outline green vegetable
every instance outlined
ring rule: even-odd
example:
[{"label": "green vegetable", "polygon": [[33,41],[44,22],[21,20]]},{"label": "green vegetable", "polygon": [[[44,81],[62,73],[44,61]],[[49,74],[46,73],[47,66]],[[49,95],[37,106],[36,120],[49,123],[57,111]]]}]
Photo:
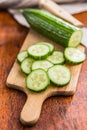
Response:
[{"label": "green vegetable", "polygon": [[55,41],[56,42],[57,42],[65,47],[75,47],[80,44],[80,42],[82,38],[82,30],[70,24],[59,18],[48,13],[47,12],[35,9],[25,9],[27,10],[23,10],[22,12],[24,16],[33,29],[34,29],[40,33]]},{"label": "green vegetable", "polygon": [[43,90],[47,88],[47,87],[50,83],[50,81],[47,74],[44,70],[40,69],[38,69],[33,71],[29,74],[31,75],[28,75],[26,82],[27,88],[29,88],[31,90],[38,92]]},{"label": "green vegetable", "polygon": [[48,46],[50,50],[50,54],[52,54],[54,50],[54,46],[50,43],[44,42],[40,42],[36,44],[43,44]]},{"label": "green vegetable", "polygon": [[63,64],[65,60],[64,55],[62,51],[54,51],[53,54],[47,57],[47,60],[56,65],[57,64]]},{"label": "green vegetable", "polygon": [[48,69],[48,75],[51,81],[58,86],[63,86],[69,83],[71,78],[71,75],[70,70],[66,67],[62,65],[56,65]]},{"label": "green vegetable", "polygon": [[68,47],[70,48],[66,48],[64,52],[65,57],[67,62],[69,63],[76,64],[82,63],[86,58],[86,55],[78,49],[76,48]]},{"label": "green vegetable", "polygon": [[28,48],[28,54],[35,59],[40,59],[38,60],[46,58],[49,54],[50,52],[49,47],[43,44],[35,44],[31,46]]},{"label": "green vegetable", "polygon": [[31,68],[32,64],[34,61],[33,59],[28,57],[29,58],[24,59],[22,63],[21,64],[21,69],[25,74],[29,74],[31,72]]},{"label": "green vegetable", "polygon": [[18,52],[20,53],[17,55],[17,59],[20,64],[24,59],[28,57],[28,53],[25,49],[25,51]]},{"label": "green vegetable", "polygon": [[46,60],[38,60],[40,61],[35,61],[32,65],[32,70],[34,70],[40,68],[46,71],[49,70],[47,69],[53,66],[53,64],[52,63]]},{"label": "green vegetable", "polygon": [[35,44],[34,44],[28,47],[29,48],[25,51],[20,52],[17,57],[18,61],[22,64],[20,64],[22,72],[26,74],[27,78],[26,79],[26,87],[30,90],[37,92],[44,90],[50,85],[50,80],[55,85],[59,87],[61,87],[68,84],[70,81],[71,77],[71,73],[69,69],[64,65],[61,64],[64,64],[66,62],[74,64],[78,64],[82,62],[86,59],[86,55],[78,49],[73,47],[69,47],[65,48],[64,52],[58,50],[54,50],[54,46],[52,44],[44,42],[40,42]]}]

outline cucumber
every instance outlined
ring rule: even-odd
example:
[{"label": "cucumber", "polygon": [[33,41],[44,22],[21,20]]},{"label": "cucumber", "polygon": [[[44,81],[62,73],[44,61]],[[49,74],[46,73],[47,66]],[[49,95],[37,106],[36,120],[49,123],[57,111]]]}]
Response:
[{"label": "cucumber", "polygon": [[21,68],[22,72],[26,73],[24,74],[29,74],[31,72],[31,68],[32,64],[34,61],[35,60],[31,58],[27,58],[24,60],[23,61],[21,64]]},{"label": "cucumber", "polygon": [[46,58],[49,54],[50,52],[49,47],[45,45],[39,44],[35,44],[31,46],[28,48],[28,54],[35,59],[40,59],[38,60]]},{"label": "cucumber", "polygon": [[52,63],[46,60],[38,60],[40,61],[35,61],[32,65],[32,70],[34,70],[40,68],[46,71],[49,70],[47,69],[53,66],[53,64]]},{"label": "cucumber", "polygon": [[54,50],[54,46],[50,43],[44,42],[40,42],[36,44],[43,44],[48,46],[50,50],[50,54],[52,54]]},{"label": "cucumber", "polygon": [[26,85],[28,89],[38,92],[43,90],[47,88],[47,87],[50,83],[50,81],[47,74],[44,70],[40,69],[39,69],[32,71],[28,76],[26,81]]},{"label": "cucumber", "polygon": [[71,78],[71,75],[70,70],[66,67],[62,65],[54,65],[54,66],[48,69],[48,75],[51,81],[52,82],[56,85],[59,86],[63,86],[69,83]]},{"label": "cucumber", "polygon": [[56,65],[57,64],[63,64],[65,60],[64,55],[62,51],[54,51],[53,54],[47,57],[47,60]]},{"label": "cucumber", "polygon": [[65,49],[64,54],[67,62],[73,64],[78,64],[83,62],[86,58],[86,56],[83,52],[76,48],[69,47]]},{"label": "cucumber", "polygon": [[82,31],[81,29],[74,26],[57,17],[46,12],[38,9],[24,9],[26,10],[22,10],[22,12],[25,18],[31,26],[31,27],[37,31],[41,34],[42,34],[47,37],[54,41],[59,43],[60,44],[65,47],[75,47],[79,45],[81,41],[82,37]]},{"label": "cucumber", "polygon": [[17,59],[20,64],[24,59],[28,57],[28,52],[25,50],[26,51],[22,51],[17,55]]}]

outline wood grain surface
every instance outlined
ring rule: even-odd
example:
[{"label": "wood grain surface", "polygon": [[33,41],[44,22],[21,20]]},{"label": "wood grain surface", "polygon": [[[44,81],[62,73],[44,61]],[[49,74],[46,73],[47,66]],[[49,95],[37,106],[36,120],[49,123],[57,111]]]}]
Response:
[{"label": "wood grain surface", "polygon": [[[24,104],[26,100],[26,95],[20,91],[8,89],[6,85],[6,80],[12,66],[18,53],[29,30],[28,29],[21,26],[17,23],[15,21],[10,14],[9,14],[5,11],[0,11],[0,130],[87,130],[87,60],[84,62],[81,71],[78,84],[77,86],[77,90],[74,96],[70,97],[52,97],[46,100],[43,105],[41,114],[40,118],[38,122],[35,126],[31,127],[28,126],[26,127],[21,124],[19,120],[20,116],[20,113]],[[75,17],[77,18],[81,21],[87,26],[87,12],[82,12],[84,13],[76,14]],[[86,50],[86,55],[87,53],[87,48]]]}]

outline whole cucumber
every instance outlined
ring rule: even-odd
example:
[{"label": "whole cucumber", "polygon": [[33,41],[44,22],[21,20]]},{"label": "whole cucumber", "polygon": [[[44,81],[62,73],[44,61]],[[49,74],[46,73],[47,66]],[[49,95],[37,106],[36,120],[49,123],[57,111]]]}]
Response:
[{"label": "whole cucumber", "polygon": [[45,36],[60,44],[65,47],[75,47],[79,45],[81,41],[82,37],[82,31],[81,29],[74,26],[55,16],[48,13],[44,11],[42,11],[38,9],[24,9],[26,10],[22,10],[22,12],[24,16],[33,29],[34,29]]}]

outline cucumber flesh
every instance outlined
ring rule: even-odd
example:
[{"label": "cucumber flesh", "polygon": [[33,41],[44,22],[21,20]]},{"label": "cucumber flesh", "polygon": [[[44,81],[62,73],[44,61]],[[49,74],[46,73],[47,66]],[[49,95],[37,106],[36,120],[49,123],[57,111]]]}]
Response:
[{"label": "cucumber flesh", "polygon": [[52,63],[46,60],[38,60],[40,61],[35,61],[32,65],[32,70],[34,70],[40,68],[46,71],[49,70],[47,69],[53,66],[53,64]]},{"label": "cucumber flesh", "polygon": [[47,74],[44,70],[40,69],[39,69],[32,71],[28,76],[26,82],[27,88],[34,91],[38,92],[43,90],[47,88],[47,87],[50,83],[50,81]]},{"label": "cucumber flesh", "polygon": [[81,41],[82,37],[82,33],[81,30],[78,30],[74,32],[71,37],[69,41],[68,47],[77,47]]},{"label": "cucumber flesh", "polygon": [[31,68],[32,64],[34,61],[32,58],[27,58],[24,60],[23,61],[21,64],[21,69],[25,74],[29,74],[31,72]]},{"label": "cucumber flesh", "polygon": [[35,44],[31,46],[28,48],[28,51],[29,55],[35,59],[40,59],[38,60],[46,58],[49,54],[50,52],[49,47],[45,45],[39,44]]},{"label": "cucumber flesh", "polygon": [[54,46],[50,43],[44,42],[40,42],[36,44],[43,44],[48,46],[50,50],[50,54],[52,54],[54,50]]},{"label": "cucumber flesh", "polygon": [[19,61],[21,63],[24,59],[28,57],[28,53],[25,49],[25,51],[21,51],[17,56],[18,63]]},{"label": "cucumber flesh", "polygon": [[78,49],[77,48],[73,48],[69,47],[70,48],[66,48],[64,52],[65,57],[67,62],[74,64],[78,64],[83,62],[86,58],[86,55]]},{"label": "cucumber flesh", "polygon": [[69,83],[71,78],[71,75],[70,70],[66,67],[62,65],[56,65],[48,69],[48,75],[51,81],[52,82],[58,86],[63,86]]},{"label": "cucumber flesh", "polygon": [[63,64],[65,60],[64,55],[62,51],[54,51],[53,54],[47,57],[47,60],[56,65],[57,64]]}]

